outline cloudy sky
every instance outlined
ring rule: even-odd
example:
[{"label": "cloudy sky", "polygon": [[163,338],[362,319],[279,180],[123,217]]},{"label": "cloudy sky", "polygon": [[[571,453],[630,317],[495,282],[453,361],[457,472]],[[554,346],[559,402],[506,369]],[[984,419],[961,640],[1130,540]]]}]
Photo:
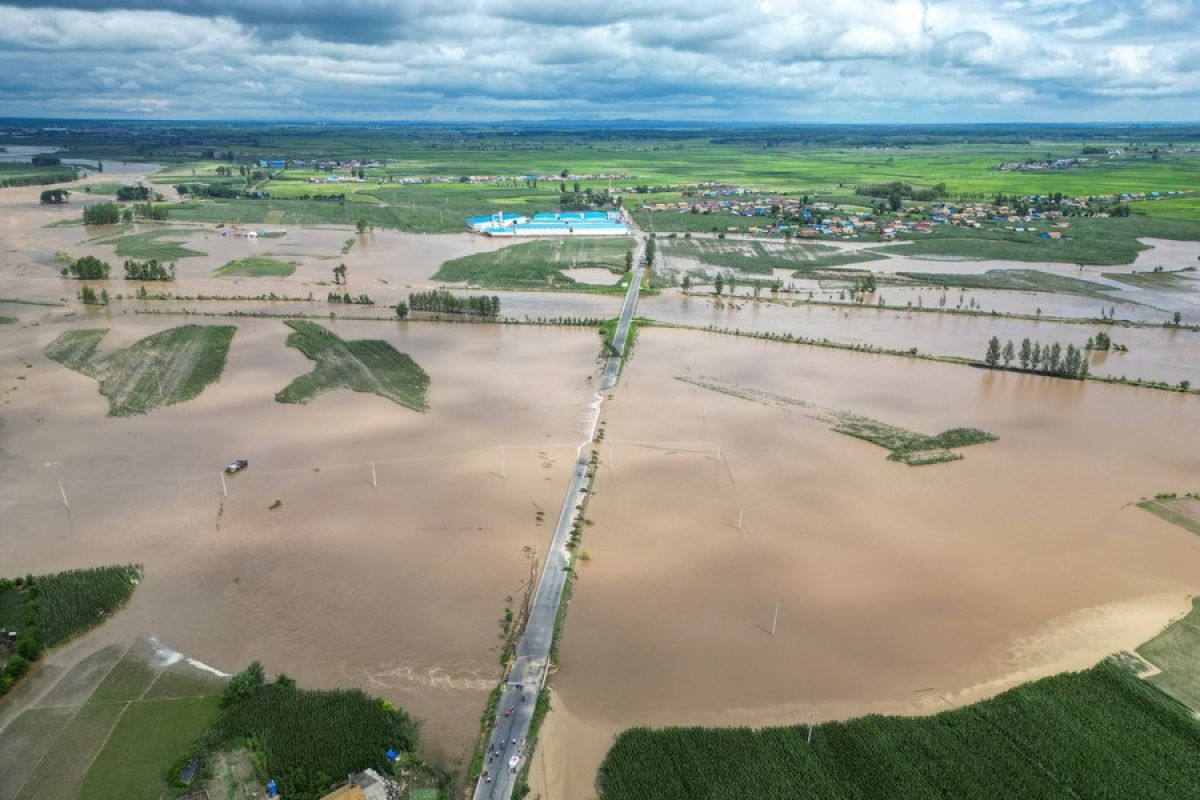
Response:
[{"label": "cloudy sky", "polygon": [[405,120],[657,119],[740,122],[1200,121],[1200,0],[539,0],[44,0],[0,2],[0,116],[191,119]]}]

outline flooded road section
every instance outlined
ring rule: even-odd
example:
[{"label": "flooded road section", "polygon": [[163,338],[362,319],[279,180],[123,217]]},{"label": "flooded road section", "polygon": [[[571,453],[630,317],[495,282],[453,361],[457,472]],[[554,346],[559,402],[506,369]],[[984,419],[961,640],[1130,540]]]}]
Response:
[{"label": "flooded road section", "polygon": [[[595,331],[418,323],[334,323],[333,330],[346,339],[383,338],[413,357],[430,375],[429,412],[416,413],[378,397],[343,390],[324,394],[306,406],[277,404],[273,394],[314,365],[284,342],[289,330],[279,321],[240,319],[223,378],[192,401],[131,418],[110,418],[95,381],[48,361],[40,350],[65,329],[98,324],[91,320],[0,331],[0,520],[0,565],[4,574],[38,573],[107,563],[142,562],[146,576],[128,608],[96,633],[97,647],[115,638],[154,634],[165,645],[228,673],[256,659],[310,687],[358,686],[393,701],[423,720],[422,749],[444,767],[456,763],[474,743],[480,710],[499,673],[500,622],[509,599],[518,603],[531,566],[527,548],[544,548],[553,531],[535,515],[544,508],[552,520],[571,475],[593,390],[590,366],[599,349]],[[100,351],[121,347],[183,321],[118,315]],[[220,469],[235,457],[251,461],[247,472],[227,478],[228,498],[222,496]],[[378,488],[371,486],[371,460],[376,464]],[[58,481],[70,500],[64,508]]]},{"label": "flooded road section", "polygon": [[[606,407],[606,439],[582,545],[591,558],[581,564],[552,685],[557,695],[531,774],[545,796],[580,800],[594,796],[594,773],[615,732],[634,724],[754,725],[800,723],[875,712],[928,713],[994,694],[1021,681],[1084,666],[1150,638],[1200,590],[1200,538],[1136,509],[1130,501],[1162,491],[1190,491],[1200,468],[1200,399],[1166,392],[983,372],[938,364],[651,328],[643,329],[618,391]],[[964,449],[964,461],[913,468],[886,460],[887,451],[784,407],[770,407],[676,381],[675,376],[703,377],[767,391],[928,433],[969,425],[996,434],[998,441]]]}]

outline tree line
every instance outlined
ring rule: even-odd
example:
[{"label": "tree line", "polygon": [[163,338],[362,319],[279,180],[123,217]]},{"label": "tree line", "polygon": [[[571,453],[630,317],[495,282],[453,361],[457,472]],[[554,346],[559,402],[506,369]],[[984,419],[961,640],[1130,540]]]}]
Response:
[{"label": "tree line", "polygon": [[175,277],[175,263],[166,264],[152,258],[147,261],[128,260],[124,261],[125,280],[154,281],[173,281]]},{"label": "tree line", "polygon": [[988,343],[983,362],[990,368],[998,368],[1009,369],[1012,361],[1017,358],[1022,370],[1042,373],[1053,376],[1084,380],[1090,375],[1090,366],[1087,360],[1085,350],[1069,343],[1065,349],[1057,342],[1044,345],[1025,337],[1018,352],[1011,339],[1002,346],[998,337],[992,336]]},{"label": "tree line", "polygon": [[443,313],[464,314],[492,318],[500,315],[500,300],[498,296],[475,295],[461,296],[444,289],[435,289],[430,291],[414,292],[409,295],[408,306],[411,310]]},{"label": "tree line", "polygon": [[327,296],[327,301],[331,304],[350,304],[373,305],[372,299],[366,294],[361,294],[354,297],[348,293],[329,292]]}]

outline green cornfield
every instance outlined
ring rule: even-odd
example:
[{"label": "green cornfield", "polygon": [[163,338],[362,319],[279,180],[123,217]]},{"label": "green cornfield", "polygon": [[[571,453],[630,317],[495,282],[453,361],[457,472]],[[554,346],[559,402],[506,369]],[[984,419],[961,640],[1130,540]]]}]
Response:
[{"label": "green cornfield", "polygon": [[41,643],[47,648],[59,645],[96,625],[109,615],[124,606],[131,596],[142,574],[140,566],[126,565],[73,570],[35,578],[36,598],[36,624]]},{"label": "green cornfield", "polygon": [[1063,674],[1026,684],[986,701],[926,717],[870,716],[815,726],[809,744],[807,726],[716,729],[692,728],[632,729],[620,734],[599,770],[600,800],[695,800],[699,798],[753,798],[757,800],[807,798],[941,798],[957,800],[1007,798],[1100,798],[1179,799],[1200,797],[1200,724],[1179,704],[1119,666],[1107,661],[1087,671]]}]

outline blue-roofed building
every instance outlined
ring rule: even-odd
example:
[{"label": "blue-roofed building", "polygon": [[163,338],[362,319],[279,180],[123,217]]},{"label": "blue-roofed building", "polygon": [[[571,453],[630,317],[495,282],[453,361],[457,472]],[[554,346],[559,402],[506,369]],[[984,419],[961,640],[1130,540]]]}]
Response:
[{"label": "blue-roofed building", "polygon": [[468,229],[490,236],[518,237],[527,236],[565,236],[569,235],[610,236],[628,235],[629,229],[618,212],[590,211],[567,211],[563,212],[539,212],[528,218],[521,215],[498,213],[489,217],[472,217],[467,220]]}]

